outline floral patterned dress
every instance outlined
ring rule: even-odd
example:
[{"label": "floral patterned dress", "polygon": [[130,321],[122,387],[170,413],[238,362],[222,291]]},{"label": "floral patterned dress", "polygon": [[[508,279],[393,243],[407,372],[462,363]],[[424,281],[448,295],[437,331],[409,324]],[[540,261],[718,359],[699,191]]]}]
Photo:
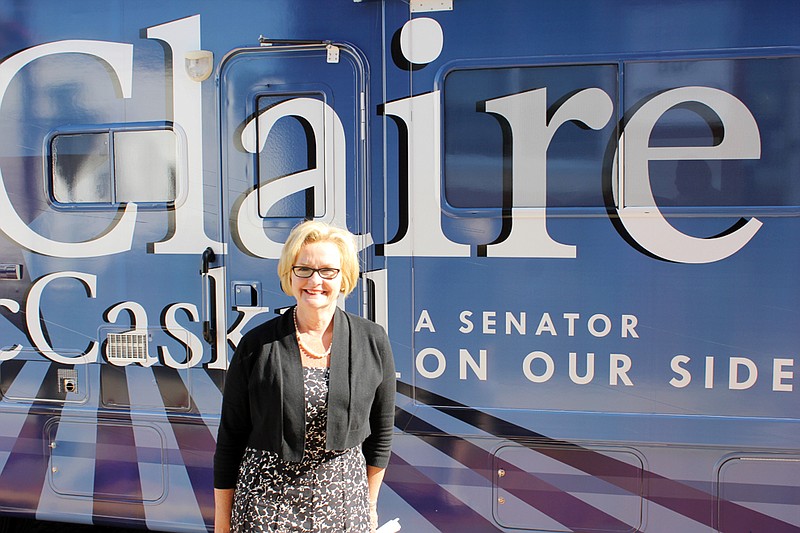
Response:
[{"label": "floral patterned dress", "polygon": [[281,460],[275,453],[247,448],[240,466],[235,493],[231,525],[231,532],[268,532],[272,533],[297,532],[331,533],[338,532],[369,533],[368,496],[365,459],[359,446],[345,450],[325,451],[325,431],[327,419],[327,401],[329,369],[304,367],[306,438],[304,455],[300,463]]}]

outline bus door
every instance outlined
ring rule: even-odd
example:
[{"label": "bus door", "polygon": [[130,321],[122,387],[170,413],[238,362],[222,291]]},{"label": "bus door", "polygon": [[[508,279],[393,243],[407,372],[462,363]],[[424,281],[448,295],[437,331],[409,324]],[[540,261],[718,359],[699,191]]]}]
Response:
[{"label": "bus door", "polygon": [[[220,74],[220,108],[223,226],[227,252],[223,260],[225,269],[214,269],[211,293],[217,301],[225,301],[226,330],[213,333],[218,350],[224,350],[225,342],[234,349],[245,331],[279,313],[294,301],[281,290],[277,274],[277,263],[282,246],[291,228],[305,219],[317,219],[348,229],[358,235],[368,235],[366,224],[366,170],[365,141],[366,67],[358,51],[347,45],[332,43],[297,42],[283,43],[262,42],[261,48],[235,50],[223,61]],[[346,302],[347,309],[360,314],[363,299],[358,289]]]}]

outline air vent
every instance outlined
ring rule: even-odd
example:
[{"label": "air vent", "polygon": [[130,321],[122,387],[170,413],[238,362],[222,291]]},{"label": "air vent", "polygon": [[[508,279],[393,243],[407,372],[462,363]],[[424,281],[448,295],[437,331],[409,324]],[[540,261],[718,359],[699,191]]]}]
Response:
[{"label": "air vent", "polygon": [[109,362],[115,364],[143,363],[147,362],[149,333],[141,330],[131,330],[131,331],[120,333],[109,333],[107,337],[106,356]]}]

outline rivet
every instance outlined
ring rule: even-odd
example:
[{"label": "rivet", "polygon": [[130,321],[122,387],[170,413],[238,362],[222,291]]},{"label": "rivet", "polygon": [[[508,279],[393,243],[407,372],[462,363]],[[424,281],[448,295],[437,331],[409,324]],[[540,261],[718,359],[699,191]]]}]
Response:
[{"label": "rivet", "polygon": [[497,475],[498,473],[498,477],[504,477],[506,473],[504,469],[499,469]]},{"label": "rivet", "polygon": [[503,497],[498,497],[498,503],[502,505],[503,504],[505,504],[505,498]]}]

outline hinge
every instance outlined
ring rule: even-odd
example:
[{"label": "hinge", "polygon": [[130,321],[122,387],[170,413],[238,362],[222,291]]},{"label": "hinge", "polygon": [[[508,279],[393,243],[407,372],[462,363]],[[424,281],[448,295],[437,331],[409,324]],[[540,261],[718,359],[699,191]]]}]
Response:
[{"label": "hinge", "polygon": [[365,140],[366,136],[366,96],[364,91],[360,91],[360,127],[361,141]]},{"label": "hinge", "polygon": [[327,63],[339,63],[339,48],[331,43],[326,46],[327,54]]},{"label": "hinge", "polygon": [[409,4],[411,13],[420,12],[447,11],[453,11],[453,0],[412,0]]}]

